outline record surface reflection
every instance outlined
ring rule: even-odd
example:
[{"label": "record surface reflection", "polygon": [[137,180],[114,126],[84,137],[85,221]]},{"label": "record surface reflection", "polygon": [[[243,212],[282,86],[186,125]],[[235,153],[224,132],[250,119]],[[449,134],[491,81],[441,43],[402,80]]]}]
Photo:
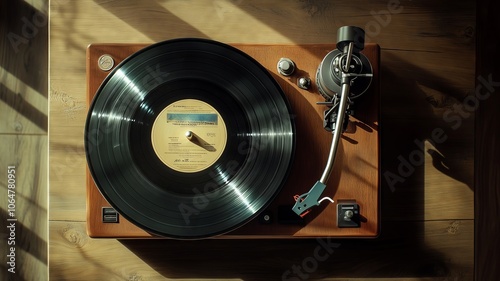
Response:
[{"label": "record surface reflection", "polygon": [[269,73],[258,62],[235,48],[215,41],[200,39],[178,39],[158,43],[135,53],[117,66],[107,77],[96,94],[89,111],[85,131],[85,145],[90,171],[99,190],[111,205],[123,216],[143,229],[157,235],[182,239],[198,239],[226,233],[251,220],[267,206],[281,189],[292,164],[295,141],[294,127],[285,95]]}]

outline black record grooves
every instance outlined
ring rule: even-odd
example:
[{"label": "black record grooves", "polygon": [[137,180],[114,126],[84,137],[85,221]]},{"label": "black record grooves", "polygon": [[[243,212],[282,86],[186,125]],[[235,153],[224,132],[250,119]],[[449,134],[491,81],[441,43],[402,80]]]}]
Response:
[{"label": "black record grooves", "polygon": [[[291,119],[287,101],[280,87],[268,72],[257,61],[233,47],[214,41],[202,39],[176,39],[155,44],[132,55],[117,66],[108,76],[98,90],[89,110],[85,131],[85,144],[88,164],[96,185],[104,197],[121,215],[148,232],[162,236],[183,239],[194,239],[214,236],[228,232],[251,220],[267,207],[280,190],[287,176],[292,163],[295,141],[294,125]],[[226,123],[227,141],[221,156],[207,168],[196,172],[180,172],[170,168],[159,159],[152,146],[151,134],[153,124],[162,110],[175,102],[188,99],[200,101],[212,106]]]}]

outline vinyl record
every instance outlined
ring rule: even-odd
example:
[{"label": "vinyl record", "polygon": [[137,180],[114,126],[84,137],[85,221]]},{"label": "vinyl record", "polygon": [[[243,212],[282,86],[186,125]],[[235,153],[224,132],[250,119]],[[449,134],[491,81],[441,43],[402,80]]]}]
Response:
[{"label": "vinyl record", "polygon": [[90,107],[85,130],[85,146],[89,168],[97,187],[110,204],[123,216],[146,231],[161,236],[183,239],[194,239],[210,237],[228,232],[251,220],[266,208],[282,187],[292,164],[295,141],[294,127],[286,98],[279,86],[266,69],[249,56],[235,48],[218,42],[202,39],[176,39],[155,44],[132,55],[117,66],[107,77],[98,90]]}]

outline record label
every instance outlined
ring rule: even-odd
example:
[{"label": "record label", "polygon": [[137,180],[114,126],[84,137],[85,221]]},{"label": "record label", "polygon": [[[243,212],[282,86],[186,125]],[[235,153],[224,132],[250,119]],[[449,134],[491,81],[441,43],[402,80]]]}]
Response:
[{"label": "record label", "polygon": [[175,102],[164,108],[157,117],[152,127],[151,138],[153,149],[160,160],[167,166],[176,171],[184,173],[192,173],[205,170],[217,161],[223,153],[227,140],[227,132],[224,120],[216,109],[204,101],[193,99],[184,99]]}]

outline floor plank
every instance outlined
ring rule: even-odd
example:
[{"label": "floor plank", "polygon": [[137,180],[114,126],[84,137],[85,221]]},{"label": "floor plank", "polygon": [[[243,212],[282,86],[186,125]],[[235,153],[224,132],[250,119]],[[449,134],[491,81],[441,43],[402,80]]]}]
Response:
[{"label": "floor plank", "polygon": [[[459,220],[457,221],[430,221],[418,223],[399,222],[386,226],[387,231],[377,240],[244,240],[205,240],[195,241],[91,239],[86,235],[84,223],[64,222],[50,222],[51,245],[51,278],[58,280],[86,280],[90,279],[111,280],[198,280],[277,280],[284,276],[286,280],[296,280],[298,271],[294,273],[293,268],[302,267],[302,273],[314,280],[367,280],[367,277],[396,280],[470,280],[473,273],[473,220]],[[70,263],[80,266],[65,266]]]},{"label": "floor plank", "polygon": [[[48,99],[48,1],[39,0],[29,1],[0,1],[0,8],[0,89],[0,137],[2,145],[0,147],[0,188],[1,195],[0,208],[1,227],[0,236],[0,247],[2,251],[0,280],[47,280],[48,276],[48,166]],[[12,250],[15,254],[15,265],[7,263],[13,261]]]},{"label": "floor plank", "polygon": [[[39,280],[48,274],[47,264],[48,260],[48,233],[47,170],[47,136],[1,135],[3,146],[0,146],[0,154],[2,158],[0,165],[2,173],[0,177],[0,189],[2,193],[0,205],[2,226],[0,245],[2,249],[10,249],[11,246],[15,248],[16,258],[16,274],[10,275],[5,268],[0,274],[5,278],[22,278],[26,280]],[[8,169],[15,169],[15,188],[11,189],[15,191],[15,196],[8,196]],[[13,233],[15,238],[15,245],[7,245],[8,239]],[[7,228],[11,223],[15,224],[15,230],[7,232]],[[15,206],[9,205],[8,199],[14,199]],[[7,221],[12,218],[18,221]],[[18,279],[5,279],[1,280],[20,280]],[[2,260],[6,259],[7,252]]]},{"label": "floor plank", "polygon": [[[47,76],[48,70],[48,28],[47,24],[48,16],[42,11],[37,10],[27,3],[2,3],[2,23],[0,27],[0,33],[5,40],[0,41],[0,98],[0,117],[2,121],[0,125],[0,133],[19,134],[46,134],[48,129],[48,100],[47,93],[48,81]],[[26,26],[32,24],[32,29]],[[45,1],[35,1],[41,3]]]}]

